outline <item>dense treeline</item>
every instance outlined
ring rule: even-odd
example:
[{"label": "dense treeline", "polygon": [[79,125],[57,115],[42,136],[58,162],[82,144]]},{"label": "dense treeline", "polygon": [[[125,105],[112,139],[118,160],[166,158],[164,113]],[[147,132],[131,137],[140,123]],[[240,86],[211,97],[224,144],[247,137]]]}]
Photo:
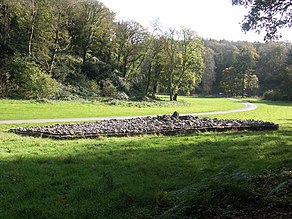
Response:
[{"label": "dense treeline", "polygon": [[212,56],[208,56],[209,61],[204,62],[209,63],[210,67],[206,69],[203,75],[203,80],[200,86],[201,92],[206,93],[221,93],[232,95],[263,96],[268,99],[281,99],[292,100],[292,44],[289,42],[275,42],[265,43],[235,42],[206,40],[205,45],[211,52]]},{"label": "dense treeline", "polygon": [[223,93],[229,95],[264,95],[268,98],[281,99],[292,99],[292,54],[291,43],[280,42],[267,44],[257,43],[202,40],[194,31],[184,28],[176,30],[161,31],[158,24],[153,24],[151,29],[146,29],[135,21],[116,21],[114,13],[100,2],[93,0],[1,0],[0,15],[0,97],[11,98],[72,98],[76,96],[88,97],[101,96],[109,96],[119,98],[153,96],[158,92],[168,93],[171,100],[175,100],[178,93],[188,95],[192,93],[214,94]]}]

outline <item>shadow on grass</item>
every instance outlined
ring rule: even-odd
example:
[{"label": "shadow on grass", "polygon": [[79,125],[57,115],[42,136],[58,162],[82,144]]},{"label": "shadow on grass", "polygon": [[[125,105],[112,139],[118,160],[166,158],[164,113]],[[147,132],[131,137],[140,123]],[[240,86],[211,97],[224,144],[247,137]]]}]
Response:
[{"label": "shadow on grass", "polygon": [[258,100],[249,99],[245,100],[251,103],[258,104],[262,104],[276,106],[291,106],[292,108],[292,101],[279,101],[263,100]]},{"label": "shadow on grass", "polygon": [[[16,154],[9,159],[0,160],[1,185],[0,192],[1,199],[0,214],[6,218],[124,218],[150,218],[161,214],[175,203],[175,198],[168,199],[168,195],[191,185],[202,186],[223,171],[226,177],[239,171],[243,171],[251,176],[259,175],[268,172],[277,172],[292,169],[292,156],[291,145],[288,145],[287,140],[292,140],[290,133],[284,131],[274,132],[208,133],[197,136],[183,136],[173,137],[147,136],[136,138],[111,139],[70,141],[71,142],[48,140],[56,149],[56,153],[48,154],[41,153],[45,145],[42,145],[42,138],[38,141],[40,145],[38,151],[31,151],[31,156]],[[71,151],[64,151],[65,147],[71,147]],[[20,142],[29,138],[20,138]],[[199,195],[204,196],[204,189]],[[33,155],[39,151],[39,155]]]}]

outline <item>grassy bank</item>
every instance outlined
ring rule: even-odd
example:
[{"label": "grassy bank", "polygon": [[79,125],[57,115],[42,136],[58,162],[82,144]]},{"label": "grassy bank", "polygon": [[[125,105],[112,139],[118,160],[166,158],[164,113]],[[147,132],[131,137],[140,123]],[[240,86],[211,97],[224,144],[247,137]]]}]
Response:
[{"label": "grassy bank", "polygon": [[292,104],[287,102],[270,102],[253,100],[259,106],[258,110],[236,114],[216,115],[216,117],[266,120],[280,124],[280,130],[269,132],[248,132],[202,133],[190,136],[147,136],[124,138],[85,139],[68,141],[61,141],[19,136],[6,131],[18,125],[0,125],[0,218],[185,218],[189,217],[198,218],[214,218],[214,214],[220,218],[245,216],[249,218],[268,215],[277,218],[285,218],[289,213],[289,203],[291,203],[291,185],[292,155]]},{"label": "grassy bank", "polygon": [[160,101],[144,101],[140,102],[136,101],[111,101],[107,102],[93,101],[52,101],[48,102],[28,101],[0,100],[0,120],[30,119],[53,118],[74,118],[97,117],[122,116],[130,116],[166,114],[172,114],[175,110],[181,113],[200,112],[235,109],[242,108],[244,104],[223,98],[209,98],[187,97],[179,97],[179,101],[173,102],[165,101],[166,97],[161,96],[162,100]]}]

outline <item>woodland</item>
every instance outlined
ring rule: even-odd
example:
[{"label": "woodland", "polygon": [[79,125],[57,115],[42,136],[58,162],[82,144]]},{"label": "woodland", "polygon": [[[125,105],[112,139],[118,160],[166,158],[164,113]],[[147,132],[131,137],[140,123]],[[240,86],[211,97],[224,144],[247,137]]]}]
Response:
[{"label": "woodland", "polygon": [[[163,30],[158,22],[153,22],[152,27],[147,29],[135,21],[117,20],[115,13],[98,1],[88,0],[21,0],[0,0],[0,98],[25,99],[56,99],[69,100],[83,98],[107,97],[121,99],[141,99],[145,97],[154,97],[159,93],[168,94],[170,100],[176,100],[177,95],[191,95],[196,94],[234,96],[258,96],[273,100],[292,100],[292,44],[288,41],[251,42],[204,39],[193,30],[187,28]],[[236,4],[243,4],[249,1],[232,1]],[[245,28],[250,28],[245,22]]]}]

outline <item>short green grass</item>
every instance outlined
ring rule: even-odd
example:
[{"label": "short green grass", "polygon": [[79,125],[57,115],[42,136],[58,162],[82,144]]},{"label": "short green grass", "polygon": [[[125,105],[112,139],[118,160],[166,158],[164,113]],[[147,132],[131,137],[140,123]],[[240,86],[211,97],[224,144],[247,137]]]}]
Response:
[{"label": "short green grass", "polygon": [[[201,133],[197,135],[183,136],[167,136],[153,135],[137,137],[123,138],[84,139],[67,141],[18,136],[6,130],[18,125],[0,125],[0,218],[161,218],[182,218],[191,215],[208,218],[220,203],[230,207],[222,213],[222,209],[215,212],[227,216],[238,201],[243,208],[245,203],[253,203],[257,207],[265,201],[271,200],[278,205],[292,201],[282,193],[285,187],[283,175],[291,175],[292,165],[292,103],[284,102],[273,102],[253,100],[260,107],[254,111],[215,116],[224,118],[258,119],[280,123],[280,131],[251,132]],[[279,201],[279,196],[287,198]]]},{"label": "short green grass", "polygon": [[200,112],[235,109],[242,108],[244,104],[223,98],[209,98],[187,97],[179,97],[179,101],[175,102],[163,101],[167,98],[161,95],[162,101],[149,102],[145,101],[141,102],[135,101],[111,101],[107,103],[98,101],[52,101],[48,102],[30,101],[0,100],[0,120],[32,119],[59,118],[75,118],[98,117],[123,116],[155,115],[160,114],[171,114],[175,111],[181,113]]}]

